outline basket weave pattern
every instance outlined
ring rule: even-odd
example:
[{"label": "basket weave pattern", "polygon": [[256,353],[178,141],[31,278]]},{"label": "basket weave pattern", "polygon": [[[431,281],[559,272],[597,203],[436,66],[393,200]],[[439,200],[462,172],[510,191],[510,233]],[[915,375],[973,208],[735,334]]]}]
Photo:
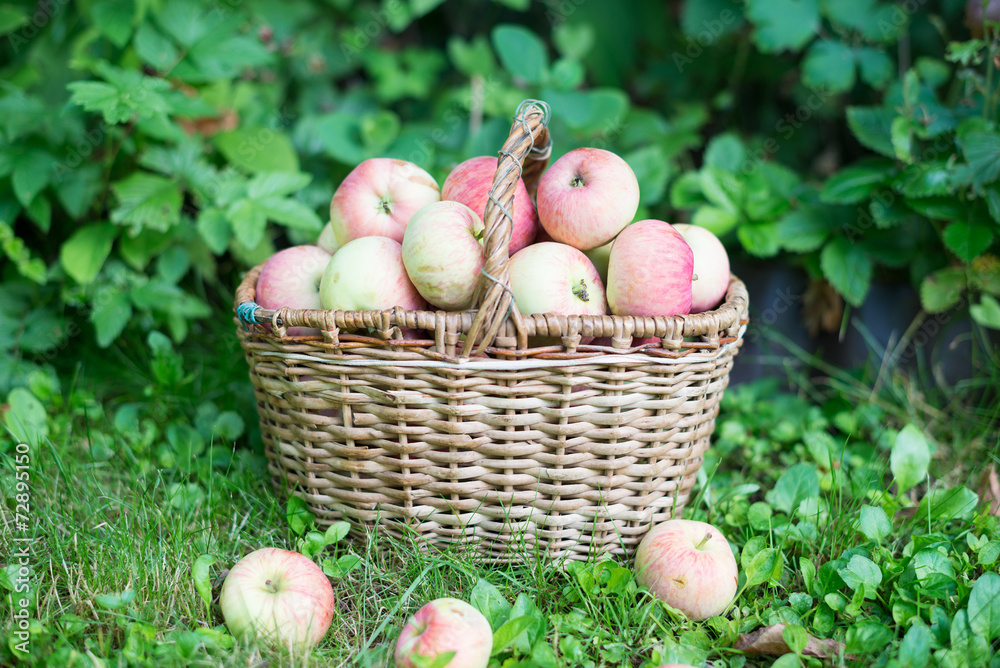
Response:
[{"label": "basket weave pattern", "polygon": [[[539,550],[554,558],[586,559],[599,554],[630,554],[652,524],[677,516],[686,503],[713,430],[718,408],[746,324],[747,296],[743,283],[733,276],[725,302],[713,312],[683,316],[655,317],[520,315],[506,286],[511,202],[519,174],[531,189],[548,160],[547,107],[534,101],[521,106],[503,150],[486,215],[486,263],[475,310],[465,312],[264,310],[253,303],[259,267],[249,272],[237,290],[238,335],[250,367],[271,474],[278,489],[302,496],[322,525],[342,519],[402,536],[418,535],[427,545],[470,543],[490,559],[512,559],[523,548]],[[289,337],[287,327],[321,328],[322,337]],[[633,337],[660,337],[662,343],[632,347]],[[421,340],[404,339],[401,330],[426,330]],[[609,337],[611,346],[587,344],[589,337]]]}]

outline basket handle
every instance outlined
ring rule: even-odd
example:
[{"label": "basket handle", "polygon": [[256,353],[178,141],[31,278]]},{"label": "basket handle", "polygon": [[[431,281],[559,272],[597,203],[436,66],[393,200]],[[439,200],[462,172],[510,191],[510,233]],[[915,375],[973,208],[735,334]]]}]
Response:
[{"label": "basket handle", "polygon": [[471,346],[478,344],[475,352],[480,353],[491,344],[505,321],[510,317],[517,333],[518,350],[527,347],[527,338],[509,286],[509,247],[513,223],[512,216],[514,195],[519,178],[523,178],[529,192],[533,192],[551,154],[551,140],[548,130],[550,110],[546,102],[528,99],[519,104],[508,138],[499,152],[499,161],[484,213],[484,234],[485,262],[477,287],[474,300],[478,310],[464,343],[462,355],[466,356]]}]

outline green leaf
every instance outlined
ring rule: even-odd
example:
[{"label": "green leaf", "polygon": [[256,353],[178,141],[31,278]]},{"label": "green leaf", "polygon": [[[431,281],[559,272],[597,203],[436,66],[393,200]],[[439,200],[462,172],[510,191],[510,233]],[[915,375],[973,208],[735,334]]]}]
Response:
[{"label": "green leaf", "polygon": [[215,556],[210,554],[203,554],[196,558],[192,566],[192,576],[195,588],[207,608],[211,605],[212,593],[210,566],[216,562]]},{"label": "green leaf", "polygon": [[891,139],[891,125],[893,120],[897,115],[895,110],[887,108],[863,107],[848,107],[847,112],[848,124],[852,132],[861,144],[887,157],[895,158],[895,151]]},{"label": "green leaf", "polygon": [[756,223],[740,225],[737,231],[737,236],[744,248],[750,253],[758,257],[771,257],[777,254],[781,246],[781,238],[778,223],[770,222],[768,223]]},{"label": "green leaf", "polygon": [[982,326],[1000,330],[1000,303],[997,299],[990,295],[984,293],[979,304],[974,304],[970,306],[970,314],[974,320]]},{"label": "green leaf", "polygon": [[939,270],[928,276],[922,282],[920,288],[921,303],[924,309],[930,313],[937,313],[944,312],[958,303],[966,286],[966,278],[965,273],[961,268],[952,267]]},{"label": "green leaf", "polygon": [[96,277],[108,256],[119,231],[116,227],[107,223],[94,223],[78,229],[60,248],[60,262],[68,274],[80,284],[87,284],[93,281]]},{"label": "green leaf", "polygon": [[968,167],[960,164],[953,165],[946,161],[935,161],[908,165],[901,173],[897,179],[896,184],[897,189],[908,198],[921,198],[939,195],[952,195],[961,187],[969,184],[971,180],[971,173]]},{"label": "green leaf", "polygon": [[227,442],[231,442],[237,439],[244,433],[245,425],[242,417],[237,413],[233,411],[223,411],[216,417],[212,426],[212,434]]},{"label": "green leaf", "polygon": [[103,594],[95,596],[95,602],[100,606],[107,609],[118,609],[124,607],[134,599],[136,592],[130,588],[121,592]]},{"label": "green leaf", "polygon": [[332,524],[328,527],[324,535],[325,545],[330,545],[338,543],[346,537],[350,532],[351,526],[347,521],[340,521]]},{"label": "green leaf", "polygon": [[702,206],[696,210],[692,218],[692,224],[697,226],[706,228],[714,234],[719,237],[723,236],[735,227],[739,221],[738,217],[730,211],[712,206]]},{"label": "green leaf", "polygon": [[950,489],[936,489],[931,491],[921,499],[917,512],[917,517],[921,522],[948,521],[955,519],[970,519],[979,503],[978,495],[965,487],[961,486]]},{"label": "green leaf", "polygon": [[132,24],[135,11],[133,0],[100,0],[92,5],[91,10],[93,25],[117,47],[122,48],[127,44],[132,34]]},{"label": "green leaf", "polygon": [[890,138],[894,152],[898,160],[905,163],[913,163],[913,155],[914,135],[919,126],[918,124],[910,119],[903,116],[897,116],[892,121],[890,128]]},{"label": "green leaf", "polygon": [[866,505],[861,508],[859,520],[858,530],[870,540],[879,543],[892,532],[892,525],[885,511],[880,507]]},{"label": "green leaf", "polygon": [[890,456],[890,467],[900,493],[903,493],[926,479],[930,460],[930,449],[925,436],[921,430],[913,424],[908,424],[897,434]]},{"label": "green leaf", "polygon": [[541,39],[528,29],[518,25],[502,24],[493,28],[491,35],[492,42],[501,63],[505,70],[513,76],[522,79],[530,84],[540,84],[545,78],[548,67],[548,61],[545,44]]},{"label": "green leaf", "polygon": [[46,152],[39,150],[30,150],[16,160],[12,175],[12,184],[15,195],[20,203],[26,207],[31,203],[38,193],[50,183],[55,160]]},{"label": "green leaf", "polygon": [[1000,134],[989,132],[971,132],[961,137],[961,145],[963,153],[972,171],[973,177],[978,184],[986,184],[995,181],[1000,174]]},{"label": "green leaf", "polygon": [[6,404],[10,407],[3,416],[3,422],[17,442],[35,446],[40,445],[49,432],[49,428],[47,416],[44,406],[26,387],[16,387],[10,391],[6,399]]},{"label": "green leaf", "polygon": [[289,227],[315,232],[319,232],[323,228],[323,223],[313,210],[295,200],[276,197],[269,197],[259,200],[255,200],[256,205],[260,208],[269,219]]},{"label": "green leaf", "polygon": [[176,225],[180,220],[180,210],[183,198],[178,184],[173,180],[141,171],[137,171],[112,185],[112,189],[119,201],[119,206],[111,212],[111,221],[117,224],[128,226],[133,236],[145,228],[164,231]]},{"label": "green leaf", "polygon": [[30,20],[30,16],[23,8],[15,6],[11,4],[0,5],[0,35],[4,35],[12,32],[24,25]]},{"label": "green leaf", "polygon": [[831,40],[816,41],[810,48],[802,65],[803,79],[806,85],[833,93],[837,93],[849,90],[855,85],[855,63],[853,50],[842,42]]},{"label": "green leaf", "polygon": [[566,57],[582,61],[591,50],[595,41],[595,34],[594,27],[588,23],[579,23],[566,21],[559,24],[553,29],[552,36],[553,42],[559,53]]},{"label": "green leaf", "polygon": [[52,205],[48,197],[44,196],[39,196],[34,198],[25,210],[28,216],[43,232],[48,233],[51,226]]},{"label": "green leaf", "polygon": [[180,55],[174,43],[166,37],[150,22],[146,21],[141,24],[135,33],[133,40],[133,45],[138,55],[144,62],[160,72],[168,72],[180,61]]},{"label": "green leaf", "polygon": [[506,650],[515,643],[519,636],[527,632],[535,623],[535,618],[530,616],[524,616],[514,617],[498,628],[494,634],[491,656],[495,656]]},{"label": "green leaf", "polygon": [[832,225],[824,216],[823,212],[815,208],[803,207],[787,214],[776,224],[781,247],[794,252],[803,253],[811,252],[819,248],[825,242],[831,231]]},{"label": "green leaf", "polygon": [[94,200],[103,187],[100,166],[96,165],[82,165],[65,173],[61,178],[57,175],[54,185],[56,196],[61,205],[74,221],[84,217],[89,210]]},{"label": "green leaf", "polygon": [[820,21],[818,0],[748,0],[746,7],[746,15],[755,26],[754,41],[763,52],[775,52],[788,49],[799,50],[808,43],[818,30]]},{"label": "green leaf", "polygon": [[100,293],[95,299],[94,307],[89,318],[95,326],[98,345],[103,348],[108,347],[122,332],[132,316],[132,305],[129,296],[124,292],[108,290]]},{"label": "green leaf", "polygon": [[748,587],[756,586],[768,581],[771,577],[778,562],[778,555],[773,548],[765,548],[753,555],[744,566]]},{"label": "green leaf", "polygon": [[267,222],[267,216],[264,210],[255,200],[243,199],[236,202],[228,208],[226,215],[231,224],[235,237],[240,243],[249,248],[254,248],[263,240]]},{"label": "green leaf", "polygon": [[821,199],[825,202],[836,204],[856,204],[868,199],[877,186],[885,182],[892,168],[892,164],[882,160],[864,161],[864,162],[842,169],[826,181],[821,192]]},{"label": "green leaf", "polygon": [[470,603],[486,617],[495,633],[501,627],[507,622],[511,610],[511,606],[495,586],[480,577],[474,587],[471,594]]},{"label": "green leaf", "polygon": [[315,523],[315,517],[309,510],[306,501],[297,496],[291,496],[286,505],[286,520],[293,532],[297,535],[303,535],[309,527]]},{"label": "green leaf", "polygon": [[664,154],[660,146],[652,144],[622,156],[632,169],[640,186],[640,204],[648,206],[656,204],[662,199],[666,189],[666,185],[671,175],[671,164]]},{"label": "green leaf", "polygon": [[[680,209],[692,209],[708,203],[703,193],[701,176],[699,172],[685,172],[672,182],[670,190],[670,203],[673,208]],[[733,216],[733,226],[736,220],[732,212],[726,211],[729,215]]]},{"label": "green leaf", "polygon": [[723,133],[712,138],[706,148],[703,160],[704,165],[733,173],[737,173],[747,157],[747,150],[738,136],[732,133]]},{"label": "green leaf", "polygon": [[221,255],[227,250],[231,236],[231,227],[229,221],[224,212],[216,208],[209,208],[201,210],[197,223],[197,230],[208,247],[214,254]]},{"label": "green leaf", "polygon": [[306,173],[282,172],[262,172],[253,177],[248,184],[248,195],[255,200],[271,196],[284,196],[299,191],[310,183],[313,175]]},{"label": "green leaf", "polygon": [[230,163],[250,173],[267,172],[299,172],[299,162],[291,141],[283,132],[266,128],[243,128],[233,131],[216,135],[213,139],[214,144]]},{"label": "green leaf", "polygon": [[448,39],[447,48],[448,55],[457,70],[468,76],[479,75],[486,77],[495,71],[497,64],[489,43],[484,36],[478,35],[469,42],[465,41],[460,37],[454,35]]},{"label": "green leaf", "polygon": [[881,570],[876,564],[866,557],[855,553],[845,567],[838,569],[838,573],[852,591],[863,590],[865,598],[873,599],[877,596],[878,588],[883,578]]},{"label": "green leaf", "polygon": [[850,305],[859,306],[863,303],[871,284],[873,269],[871,260],[860,245],[851,243],[846,237],[836,237],[824,247],[820,257],[820,263],[824,275]]},{"label": "green leaf", "polygon": [[769,502],[783,512],[790,514],[797,510],[801,502],[809,498],[818,496],[820,492],[819,479],[815,468],[809,464],[801,463],[789,468],[780,476],[773,489],[766,497]]},{"label": "green leaf", "polygon": [[925,624],[920,621],[912,625],[905,635],[900,645],[898,658],[902,665],[912,668],[924,668],[930,660],[930,650],[932,638],[931,632]]},{"label": "green leaf", "polygon": [[894,637],[894,632],[881,622],[870,619],[865,619],[854,624],[848,628],[846,636],[846,652],[856,654],[873,654],[884,650]]},{"label": "green leaf", "polygon": [[893,61],[883,50],[871,47],[857,47],[854,52],[859,68],[862,80],[875,89],[881,89],[888,84],[895,74]]},{"label": "green leaf", "polygon": [[946,245],[961,260],[966,263],[970,263],[989,248],[993,241],[993,231],[989,225],[963,222],[954,222],[945,229],[942,236]]},{"label": "green leaf", "polygon": [[171,84],[164,79],[144,76],[137,70],[124,70],[102,63],[98,67],[99,74],[107,81],[79,81],[68,84],[67,88],[73,93],[71,101],[89,111],[101,113],[108,124],[123,123],[134,118],[149,118],[167,112],[169,107],[160,93],[171,89]]}]

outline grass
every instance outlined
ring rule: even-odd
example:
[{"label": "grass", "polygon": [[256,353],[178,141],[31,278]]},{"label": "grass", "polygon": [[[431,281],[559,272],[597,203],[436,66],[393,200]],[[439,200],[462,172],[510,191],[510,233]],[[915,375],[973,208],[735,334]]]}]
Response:
[{"label": "grass", "polygon": [[[315,556],[318,561],[354,553],[361,565],[333,580],[338,612],[324,641],[308,657],[233,641],[224,628],[216,597],[226,568],[263,545],[305,550],[310,527],[289,516],[270,485],[253,422],[252,400],[237,349],[190,344],[180,351],[157,337],[128,341],[100,360],[85,356],[74,366],[32,378],[31,394],[44,409],[39,431],[25,431],[16,420],[32,413],[22,392],[4,419],[30,448],[31,653],[16,652],[16,554],[0,555],[4,593],[0,607],[0,665],[285,665],[390,666],[393,642],[407,616],[430,599],[453,595],[484,608],[496,628],[524,616],[526,626],[494,660],[497,666],[654,666],[669,660],[733,667],[777,665],[1000,666],[1000,580],[993,581],[1000,555],[1000,528],[976,494],[976,476],[998,453],[996,434],[968,422],[949,424],[947,404],[933,412],[901,406],[913,391],[896,378],[884,379],[879,394],[860,402],[867,378],[835,370],[789,394],[770,381],[730,389],[693,501],[684,516],[711,522],[723,530],[739,553],[742,592],[725,617],[691,623],[635,585],[629,563],[549,564],[535,558],[504,567],[484,564],[471,552],[423,553],[414,543],[355,533]],[[740,634],[784,622],[786,643],[798,650],[804,633],[841,642],[839,651],[856,658],[823,660],[798,652],[781,657],[747,655],[733,648]],[[16,532],[15,438],[0,435],[0,485],[8,502],[0,524],[0,544],[12,546]],[[208,579],[214,599],[206,605],[191,570],[202,555],[214,555]],[[988,429],[996,425],[997,405],[972,405]],[[963,450],[979,457],[953,469]],[[201,339],[226,341],[223,329]],[[921,467],[919,454],[925,451],[934,457]]]}]

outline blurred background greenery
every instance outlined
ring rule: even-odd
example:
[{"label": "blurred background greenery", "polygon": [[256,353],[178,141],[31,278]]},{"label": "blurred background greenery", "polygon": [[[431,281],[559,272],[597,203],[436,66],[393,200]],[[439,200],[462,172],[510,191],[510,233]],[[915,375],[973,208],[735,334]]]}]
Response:
[{"label": "blurred background greenery", "polygon": [[[639,216],[704,225],[725,239],[738,273],[750,282],[754,319],[749,348],[779,335],[806,355],[821,350],[833,364],[856,366],[871,347],[894,363],[912,358],[914,344],[938,342],[959,323],[960,367],[996,364],[996,349],[987,332],[1000,327],[1000,266],[996,254],[1000,215],[1000,135],[997,131],[997,43],[979,0],[724,0],[608,3],[591,0],[85,0],[0,3],[0,134],[0,398],[16,387],[54,387],[84,367],[90,381],[120,388],[123,368],[137,368],[179,346],[206,359],[238,356],[230,326],[231,294],[242,272],[287,245],[312,242],[327,217],[329,200],[340,179],[362,159],[383,155],[413,160],[442,180],[451,166],[469,156],[496,153],[507,133],[514,108],[525,97],[551,104],[555,156],[578,146],[602,146],[621,154],[635,170],[643,192]],[[837,357],[838,340],[853,337],[864,353]]]}]

